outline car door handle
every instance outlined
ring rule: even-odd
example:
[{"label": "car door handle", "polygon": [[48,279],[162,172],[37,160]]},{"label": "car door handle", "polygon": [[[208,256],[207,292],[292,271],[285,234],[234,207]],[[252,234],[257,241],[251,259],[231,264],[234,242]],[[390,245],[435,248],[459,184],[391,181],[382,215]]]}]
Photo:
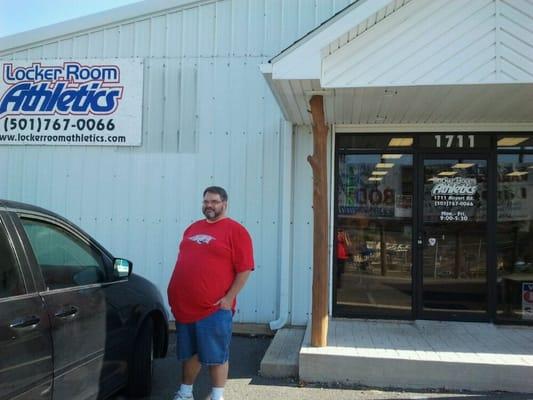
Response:
[{"label": "car door handle", "polygon": [[72,317],[76,315],[78,311],[78,308],[74,306],[68,306],[58,309],[54,315],[58,318],[63,318]]},{"label": "car door handle", "polygon": [[10,328],[26,328],[30,327],[33,328],[40,322],[40,318],[34,315],[32,316],[17,318],[10,323]]}]

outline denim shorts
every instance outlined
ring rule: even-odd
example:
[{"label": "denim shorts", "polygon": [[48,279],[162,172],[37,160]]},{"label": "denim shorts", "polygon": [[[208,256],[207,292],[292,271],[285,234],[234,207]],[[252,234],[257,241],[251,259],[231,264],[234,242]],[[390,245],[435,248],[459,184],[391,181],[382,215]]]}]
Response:
[{"label": "denim shorts", "polygon": [[194,323],[184,324],[176,322],[176,351],[178,360],[186,360],[197,354],[200,362],[205,365],[221,365],[228,361],[229,357],[229,350],[232,333],[232,311],[221,309],[214,313]]}]

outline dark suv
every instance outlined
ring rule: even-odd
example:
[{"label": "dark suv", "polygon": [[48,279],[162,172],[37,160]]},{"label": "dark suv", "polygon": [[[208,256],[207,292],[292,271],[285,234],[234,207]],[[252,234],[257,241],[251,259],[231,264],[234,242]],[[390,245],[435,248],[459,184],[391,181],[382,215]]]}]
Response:
[{"label": "dark suv", "polygon": [[127,260],[114,257],[82,230],[58,215],[40,208],[20,203],[0,200],[0,399],[86,399],[105,398],[125,386],[131,396],[145,396],[150,393],[153,357],[165,357],[168,344],[168,320],[161,295],[154,285],[141,277],[131,274],[132,264]]}]

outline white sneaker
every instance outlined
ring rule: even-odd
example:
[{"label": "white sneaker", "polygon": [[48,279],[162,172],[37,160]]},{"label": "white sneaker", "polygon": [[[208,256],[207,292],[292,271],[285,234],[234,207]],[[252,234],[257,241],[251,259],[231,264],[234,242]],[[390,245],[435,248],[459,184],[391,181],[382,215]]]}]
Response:
[{"label": "white sneaker", "polygon": [[179,389],[175,394],[173,398],[173,400],[180,400],[185,399],[190,400],[194,400],[194,397],[192,395],[187,397],[183,396],[180,392]]}]

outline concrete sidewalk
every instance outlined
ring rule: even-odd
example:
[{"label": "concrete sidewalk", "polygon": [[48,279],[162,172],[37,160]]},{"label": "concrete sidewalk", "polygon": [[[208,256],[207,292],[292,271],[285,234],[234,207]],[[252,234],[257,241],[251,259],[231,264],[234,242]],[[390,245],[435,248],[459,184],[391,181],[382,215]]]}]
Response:
[{"label": "concrete sidewalk", "polygon": [[328,346],[320,348],[311,347],[309,325],[300,351],[299,366],[299,376],[303,381],[326,382],[338,381],[348,384],[360,384],[378,387],[397,387],[408,388],[485,391],[501,390],[528,393],[533,399],[533,329],[527,327],[445,321],[396,321],[345,319],[330,319],[328,333]]},{"label": "concrete sidewalk", "polygon": [[[258,373],[261,361],[271,341],[269,337],[257,337],[234,336],[231,349],[230,368],[230,376],[226,387],[225,400],[232,400],[239,399],[256,400],[270,399],[277,400],[302,400],[317,399],[332,400],[365,399],[379,400],[392,399],[418,399],[433,398],[444,399],[469,398],[478,399],[533,400],[533,395],[524,395],[494,392],[490,393],[418,391],[380,390],[358,386],[325,385],[313,384],[300,384],[296,379],[275,379],[259,377]],[[161,360],[156,360],[154,368],[153,395],[145,400],[171,400],[178,385],[181,371],[175,358],[175,338],[172,333],[168,357]],[[195,400],[208,400],[210,388],[207,371],[203,370],[194,389]],[[112,400],[131,400],[119,394]]]}]

